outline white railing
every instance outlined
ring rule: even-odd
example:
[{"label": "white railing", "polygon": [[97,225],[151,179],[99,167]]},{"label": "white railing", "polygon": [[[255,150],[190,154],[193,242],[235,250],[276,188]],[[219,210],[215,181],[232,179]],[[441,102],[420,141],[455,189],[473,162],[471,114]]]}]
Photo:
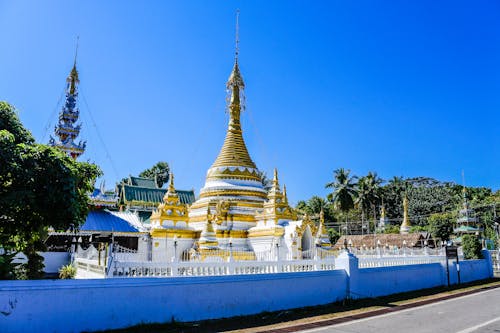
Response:
[{"label": "white railing", "polygon": [[108,277],[163,277],[186,276],[209,276],[232,275],[257,274],[264,274],[286,272],[300,272],[324,270],[331,270],[335,269],[335,264],[333,259],[328,260],[306,260],[284,261],[241,261],[219,262],[173,262],[168,264],[153,262],[113,262],[109,268]]},{"label": "white railing", "polygon": [[134,249],[130,249],[117,244],[113,244],[113,260],[122,261],[143,261],[147,260],[148,256],[147,252],[143,251],[139,251]]},{"label": "white railing", "polygon": [[492,261],[492,264],[494,273],[500,273],[500,250],[489,250]]},{"label": "white railing", "polygon": [[77,272],[77,278],[89,279],[94,278],[106,278],[106,267],[103,263],[99,264],[97,260],[86,259],[82,258],[76,258],[73,263],[76,268]]},{"label": "white railing", "polygon": [[408,265],[421,264],[440,263],[446,260],[446,256],[404,256],[400,257],[396,256],[380,257],[376,257],[372,256],[370,257],[358,257],[358,267],[361,268],[382,267]]},{"label": "white railing", "polygon": [[436,256],[445,255],[445,251],[444,248],[426,248],[428,247],[420,248],[408,248],[404,247],[400,248],[394,247],[393,248],[385,247],[366,248],[360,247],[362,248],[349,248],[350,252],[354,253],[357,257],[370,256],[429,256],[427,255]]},{"label": "white railing", "polygon": [[98,259],[99,255],[99,251],[91,244],[88,248],[84,250],[80,245],[78,245],[76,254],[75,255],[76,258],[90,259],[90,260],[94,259]]}]

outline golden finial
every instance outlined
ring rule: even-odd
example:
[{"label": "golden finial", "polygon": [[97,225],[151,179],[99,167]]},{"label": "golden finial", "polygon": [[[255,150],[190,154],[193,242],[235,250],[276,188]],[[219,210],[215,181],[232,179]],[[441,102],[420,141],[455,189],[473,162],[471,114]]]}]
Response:
[{"label": "golden finial", "polygon": [[235,43],[235,60],[233,68],[227,83],[227,89],[232,89],[231,104],[235,103],[239,104],[240,100],[239,99],[239,93],[240,89],[244,89],[245,85],[239,69],[238,63],[239,51],[239,10],[237,10],[236,15],[236,20]]},{"label": "golden finial", "polygon": [[288,201],[286,189],[286,185],[283,185],[283,201],[285,204],[289,202]]},{"label": "golden finial", "polygon": [[174,174],[172,173],[170,173],[170,180],[169,187],[168,191],[171,192],[175,192],[174,183]]},{"label": "golden finial", "polygon": [[67,81],[69,84],[68,88],[69,92],[69,94],[75,94],[76,90],[76,84],[79,83],[78,72],[76,68],[76,64],[78,52],[79,42],[79,36],[77,36],[76,50],[75,51],[74,64],[72,69],[67,79]]},{"label": "golden finial", "polygon": [[79,36],[77,36],[76,48],[75,52],[74,63],[74,67],[76,68],[77,57],[78,53],[79,43]]},{"label": "golden finial", "polygon": [[320,225],[321,227],[324,223],[324,211],[322,206],[319,214],[320,221]]},{"label": "golden finial", "polygon": [[273,184],[277,184],[276,185],[278,184],[278,173],[277,168],[274,169],[273,180]]},{"label": "golden finial", "polygon": [[238,60],[239,50],[239,13],[240,13],[239,9],[237,9],[236,14],[236,23],[235,42],[235,62],[239,61]]}]

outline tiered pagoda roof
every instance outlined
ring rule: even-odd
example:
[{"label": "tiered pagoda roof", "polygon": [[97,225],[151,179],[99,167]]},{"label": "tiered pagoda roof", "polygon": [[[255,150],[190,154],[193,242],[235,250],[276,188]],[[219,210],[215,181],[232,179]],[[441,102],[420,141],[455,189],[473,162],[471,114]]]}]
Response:
[{"label": "tiered pagoda roof", "polygon": [[77,124],[79,116],[79,111],[76,105],[78,94],[78,87],[79,81],[78,72],[75,63],[67,79],[66,98],[65,103],[61,111],[58,124],[55,128],[55,133],[57,138],[50,137],[49,144],[59,148],[74,159],[78,158],[84,152],[87,142],[81,141],[77,143],[76,139],[80,132],[81,128],[81,124]]}]

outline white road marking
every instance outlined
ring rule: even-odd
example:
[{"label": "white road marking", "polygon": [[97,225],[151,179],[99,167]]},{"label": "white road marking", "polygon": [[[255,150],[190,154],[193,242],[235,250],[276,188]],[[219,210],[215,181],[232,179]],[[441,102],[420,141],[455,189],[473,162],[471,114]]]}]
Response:
[{"label": "white road marking", "polygon": [[[348,325],[386,317],[411,311],[424,308],[435,306],[445,303],[451,302],[471,297],[485,293],[497,291],[499,289],[495,288],[488,290],[479,292],[463,296],[453,298],[446,300],[435,302],[436,303],[427,304],[411,308],[392,312],[386,314],[369,317],[346,322],[345,323],[335,324],[323,327],[316,328],[308,330],[300,331],[304,333],[315,332],[327,330],[333,327],[340,327]],[[465,331],[463,332],[458,332],[460,333],[473,332],[471,331]],[[495,321],[500,319],[498,317]]]},{"label": "white road marking", "polygon": [[499,321],[500,321],[500,318],[496,318],[491,320],[466,329],[458,332],[456,333],[470,333],[475,331],[478,329],[493,323]]}]

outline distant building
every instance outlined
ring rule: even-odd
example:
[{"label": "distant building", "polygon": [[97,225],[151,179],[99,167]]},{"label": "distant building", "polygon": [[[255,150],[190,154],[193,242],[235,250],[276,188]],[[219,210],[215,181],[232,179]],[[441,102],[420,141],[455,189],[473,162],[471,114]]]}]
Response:
[{"label": "distant building", "polygon": [[[127,180],[117,185],[118,206],[121,211],[136,211],[140,217],[141,221],[148,224],[152,213],[163,200],[164,197],[167,192],[167,189],[159,188],[155,180],[153,179],[129,176]],[[182,204],[191,205],[195,200],[195,195],[194,190],[177,190],[177,192],[179,199]]]}]

